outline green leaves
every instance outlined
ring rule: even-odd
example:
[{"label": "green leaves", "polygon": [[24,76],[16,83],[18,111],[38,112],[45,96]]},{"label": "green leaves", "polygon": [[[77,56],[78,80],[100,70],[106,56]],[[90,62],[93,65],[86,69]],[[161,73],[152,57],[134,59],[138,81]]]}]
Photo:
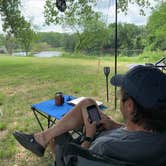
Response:
[{"label": "green leaves", "polygon": [[[21,3],[20,0],[1,0],[0,3],[0,13],[2,18],[3,24],[3,31],[6,32],[7,32],[8,36],[6,37],[15,37],[20,43],[24,51],[28,52],[30,49],[30,44],[34,37],[34,32],[31,28],[31,27],[30,23],[25,20],[25,19],[21,14],[20,7]],[[12,45],[9,46],[9,41],[8,44],[9,48],[10,46],[9,53],[12,53]]]},{"label": "green leaves", "polygon": [[[56,6],[56,0],[45,0],[44,14],[45,18],[46,24],[58,24],[62,25],[66,28],[70,28],[70,31],[76,32],[78,41],[77,48],[85,48],[82,43],[86,43],[87,46],[92,45],[91,42],[94,34],[98,37],[96,38],[98,45],[104,45],[100,43],[106,43],[107,32],[101,29],[97,31],[102,35],[98,35],[98,34],[94,32],[98,26],[100,27],[101,18],[101,14],[95,11],[95,7],[99,0],[66,0],[67,9],[63,12],[59,11]],[[29,22],[27,22],[20,12],[21,0],[0,0],[0,13],[2,17],[3,23],[3,30],[8,33],[9,33],[18,39],[22,45],[22,47],[26,52],[30,49],[30,45],[34,38],[35,34]],[[118,6],[118,10],[127,13],[128,8],[130,4],[137,4],[140,8],[140,14],[144,15],[144,9],[151,6],[149,2],[151,0],[117,0]],[[101,42],[98,42],[100,38]],[[101,36],[103,35],[103,39]],[[90,28],[90,30],[87,29]],[[89,37],[89,39],[86,38]],[[107,28],[102,28],[105,29]]]},{"label": "green leaves", "polygon": [[117,4],[118,2],[118,10],[125,13],[126,15],[128,10],[129,4],[135,4],[139,6],[140,8],[140,15],[145,15],[144,9],[145,10],[148,8],[152,8],[151,3],[150,5],[150,0],[118,0]]},{"label": "green leaves", "polygon": [[149,19],[147,26],[148,34],[149,32],[148,39],[150,45],[151,45],[150,49],[153,50],[161,49],[162,50],[166,50],[166,1],[165,3],[161,3],[161,5],[156,8],[153,12]]}]

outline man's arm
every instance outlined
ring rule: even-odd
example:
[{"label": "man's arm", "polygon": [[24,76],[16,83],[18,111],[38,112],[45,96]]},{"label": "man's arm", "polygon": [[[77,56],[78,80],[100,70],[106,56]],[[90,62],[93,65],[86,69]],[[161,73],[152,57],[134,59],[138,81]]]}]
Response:
[{"label": "man's arm", "polygon": [[90,146],[92,141],[95,136],[96,132],[96,124],[94,121],[93,123],[89,123],[89,121],[87,118],[85,129],[85,139],[82,143],[81,146],[84,148],[88,149]]},{"label": "man's arm", "polygon": [[[101,118],[100,122],[101,128],[98,129],[101,130],[110,130],[118,128],[122,126],[124,126],[124,124],[122,124],[118,122],[117,122],[110,117],[107,116],[101,112],[100,113]],[[86,119],[85,122],[86,126],[85,124],[85,137],[87,137],[93,139],[96,133],[96,124],[95,122],[91,123],[90,124],[88,119]],[[86,139],[81,145],[83,147],[87,149],[89,148],[91,144],[91,140],[90,139]]]}]

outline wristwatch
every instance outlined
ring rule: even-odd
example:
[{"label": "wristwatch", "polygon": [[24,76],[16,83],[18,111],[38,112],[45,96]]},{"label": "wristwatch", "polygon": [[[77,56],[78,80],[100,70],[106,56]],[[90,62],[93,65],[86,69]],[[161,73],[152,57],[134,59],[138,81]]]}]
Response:
[{"label": "wristwatch", "polygon": [[93,138],[85,136],[84,135],[83,141],[86,141],[91,143],[93,140]]}]

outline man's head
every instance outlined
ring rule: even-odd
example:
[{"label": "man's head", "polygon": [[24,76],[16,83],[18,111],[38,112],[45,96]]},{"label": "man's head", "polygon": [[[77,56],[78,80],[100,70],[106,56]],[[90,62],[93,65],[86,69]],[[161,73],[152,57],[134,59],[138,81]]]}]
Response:
[{"label": "man's head", "polygon": [[[122,109],[127,108],[129,111],[131,118],[132,121],[137,124],[148,130],[154,130],[158,131],[163,130],[161,131],[166,130],[166,124],[165,126],[166,116],[166,74],[163,73],[158,69],[154,67],[140,65],[135,67],[130,70],[124,75],[116,75],[111,79],[111,83],[112,85],[121,87],[122,91],[121,101]],[[122,112],[123,114],[123,109]],[[124,114],[126,113],[125,111]]]}]

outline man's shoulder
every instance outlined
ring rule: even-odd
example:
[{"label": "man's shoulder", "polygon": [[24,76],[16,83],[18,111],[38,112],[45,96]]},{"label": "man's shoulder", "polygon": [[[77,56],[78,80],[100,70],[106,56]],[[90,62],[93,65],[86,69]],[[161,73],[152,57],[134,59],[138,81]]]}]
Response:
[{"label": "man's shoulder", "polygon": [[166,139],[166,132],[162,133],[155,133],[143,131],[130,131],[126,130],[122,127],[119,128],[102,132],[99,136],[98,141],[101,142],[107,142],[108,145],[109,141],[111,143],[121,143],[125,142],[126,143],[128,142],[132,144],[132,143],[139,144],[141,142],[152,142],[156,140],[161,139],[162,141],[163,137],[165,141]]}]

